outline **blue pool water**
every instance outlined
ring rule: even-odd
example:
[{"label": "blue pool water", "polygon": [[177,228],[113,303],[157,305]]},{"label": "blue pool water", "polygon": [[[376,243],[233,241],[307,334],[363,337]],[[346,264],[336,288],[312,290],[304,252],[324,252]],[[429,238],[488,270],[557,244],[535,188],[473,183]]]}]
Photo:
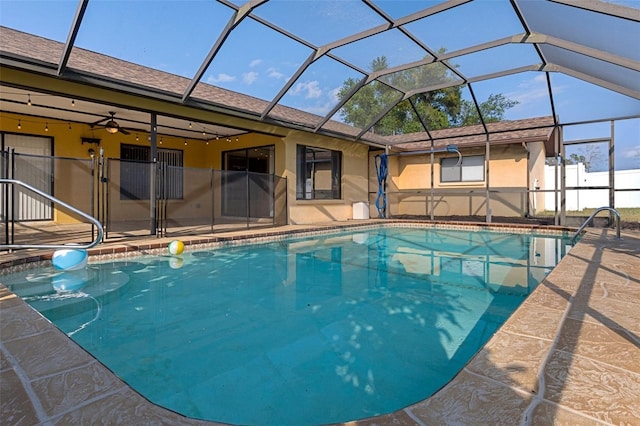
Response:
[{"label": "blue pool water", "polygon": [[[149,400],[191,417],[238,424],[271,425],[307,425],[346,421],[391,412],[426,398],[448,382],[483,345],[562,257],[568,240],[553,236],[389,227],[286,240],[274,243],[185,252],[180,256],[140,256],[132,260],[91,263],[84,271],[62,272],[49,268],[23,272],[2,278],[4,283]],[[78,291],[57,292],[62,288]]]}]

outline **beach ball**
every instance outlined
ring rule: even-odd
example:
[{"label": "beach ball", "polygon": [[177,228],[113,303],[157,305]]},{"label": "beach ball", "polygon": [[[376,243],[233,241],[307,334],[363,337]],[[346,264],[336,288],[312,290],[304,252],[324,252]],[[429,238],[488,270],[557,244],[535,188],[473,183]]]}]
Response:
[{"label": "beach ball", "polygon": [[184,249],[184,245],[183,241],[175,240],[170,242],[168,246],[168,250],[171,255],[179,255],[183,253]]},{"label": "beach ball", "polygon": [[67,271],[82,269],[86,266],[88,259],[88,254],[86,250],[82,249],[62,249],[55,251],[52,257],[52,263],[55,269]]}]

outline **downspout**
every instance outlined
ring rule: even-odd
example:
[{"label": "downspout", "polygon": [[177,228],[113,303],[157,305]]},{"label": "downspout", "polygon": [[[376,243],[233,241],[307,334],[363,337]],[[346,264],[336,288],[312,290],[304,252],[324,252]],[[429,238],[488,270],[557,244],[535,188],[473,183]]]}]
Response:
[{"label": "downspout", "polygon": [[434,148],[434,141],[432,137],[431,141],[431,145],[430,162],[430,221],[435,219],[434,209],[435,211],[434,188],[434,175],[435,177],[434,168],[435,157]]},{"label": "downspout", "polygon": [[560,174],[560,198],[561,196],[560,205],[561,208],[560,213],[560,221],[559,225],[564,226],[566,225],[566,177],[565,158],[566,152],[562,132],[563,127],[560,125],[559,130],[558,138],[561,155]]},{"label": "downspout", "polygon": [[535,188],[535,182],[533,188],[530,183],[531,181],[531,175],[530,170],[531,166],[530,161],[530,153],[527,145],[524,141],[521,144],[523,148],[526,152],[527,165],[526,184],[526,206],[525,217],[531,217],[531,210],[535,211],[535,203],[536,192],[529,192]]},{"label": "downspout", "polygon": [[[387,220],[390,216],[390,210],[388,206],[388,200],[387,195],[388,195],[387,191],[388,187],[387,183],[388,171],[388,166],[387,169],[387,173],[384,180],[383,187],[383,192],[385,200],[384,216]],[[390,152],[389,145],[385,145],[385,154],[388,159],[388,156]]]},{"label": "downspout", "polygon": [[492,218],[492,213],[490,199],[491,201],[490,192],[490,180],[489,176],[490,168],[490,150],[489,135],[487,132],[486,136],[485,149],[485,160],[486,168],[485,172],[486,188],[486,222],[491,224]]}]

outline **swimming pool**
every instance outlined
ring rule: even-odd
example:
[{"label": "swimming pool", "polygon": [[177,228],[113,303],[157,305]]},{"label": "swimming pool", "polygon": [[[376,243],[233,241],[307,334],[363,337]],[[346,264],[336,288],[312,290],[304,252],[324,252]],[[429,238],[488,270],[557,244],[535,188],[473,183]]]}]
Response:
[{"label": "swimming pool", "polygon": [[[342,421],[393,411],[425,398],[446,383],[484,343],[566,252],[566,241],[550,235],[507,234],[403,228],[376,228],[350,233],[338,233],[250,246],[188,252],[180,257],[161,256],[95,264],[76,275],[45,269],[8,276],[3,282],[150,400],[189,416],[243,424],[312,424]],[[85,285],[79,292],[57,294],[53,288],[77,280]]]}]

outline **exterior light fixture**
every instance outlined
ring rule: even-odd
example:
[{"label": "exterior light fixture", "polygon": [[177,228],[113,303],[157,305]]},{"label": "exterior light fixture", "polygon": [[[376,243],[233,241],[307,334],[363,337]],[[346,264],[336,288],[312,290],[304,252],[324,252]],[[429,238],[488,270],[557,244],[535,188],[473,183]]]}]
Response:
[{"label": "exterior light fixture", "polygon": [[22,120],[18,119],[18,123],[17,128],[20,129],[21,129],[21,121]]},{"label": "exterior light fixture", "polygon": [[48,124],[48,123],[45,123],[45,130],[44,128],[45,132],[47,132],[49,131]]}]

